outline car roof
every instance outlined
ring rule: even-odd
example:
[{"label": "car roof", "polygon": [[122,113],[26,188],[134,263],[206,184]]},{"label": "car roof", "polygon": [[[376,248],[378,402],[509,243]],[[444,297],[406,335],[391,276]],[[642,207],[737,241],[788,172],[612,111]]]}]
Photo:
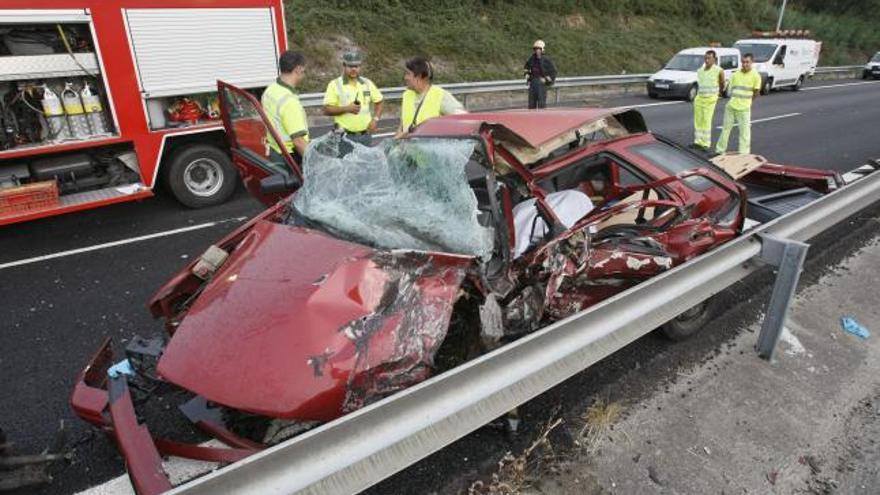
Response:
[{"label": "car roof", "polygon": [[445,116],[429,120],[421,124],[415,132],[414,136],[448,137],[476,136],[484,126],[502,128],[519,140],[522,144],[536,148],[570,131],[612,116],[616,116],[637,111],[618,108],[555,108],[539,110],[514,110],[471,113]]}]

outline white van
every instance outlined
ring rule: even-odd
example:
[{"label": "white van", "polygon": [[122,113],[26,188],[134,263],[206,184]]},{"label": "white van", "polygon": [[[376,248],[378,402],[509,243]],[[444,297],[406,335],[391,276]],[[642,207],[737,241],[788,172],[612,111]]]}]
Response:
[{"label": "white van", "polygon": [[795,38],[756,38],[737,41],[734,45],[743,54],[752,53],[754,57],[754,68],[759,72],[762,78],[762,85],[761,94],[768,94],[770,90],[784,87],[788,87],[796,91],[801,87],[808,77],[813,75],[818,64],[819,55],[821,50],[821,43],[811,39]]},{"label": "white van", "polygon": [[875,79],[880,79],[880,52],[876,52],[873,56],[867,63],[864,67],[862,76],[864,80],[872,76]]},{"label": "white van", "polygon": [[648,78],[647,85],[648,96],[652,98],[665,97],[673,97],[684,98],[691,102],[697,95],[697,71],[704,63],[704,56],[707,51],[714,50],[718,56],[718,63],[725,73],[725,80],[729,80],[733,72],[740,68],[740,51],[734,48],[710,47],[698,47],[683,50],[679,52],[659,71]]}]

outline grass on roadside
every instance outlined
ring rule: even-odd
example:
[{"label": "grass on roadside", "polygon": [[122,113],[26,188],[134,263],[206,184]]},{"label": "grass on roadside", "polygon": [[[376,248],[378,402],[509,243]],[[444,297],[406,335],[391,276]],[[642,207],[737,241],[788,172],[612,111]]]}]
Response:
[{"label": "grass on roadside", "polygon": [[[473,0],[464,2],[449,0],[363,0],[357,3],[329,0],[317,3],[300,0],[284,0],[291,45],[305,52],[310,63],[305,91],[323,90],[328,81],[339,74],[341,52],[350,47],[358,47],[368,55],[364,73],[381,86],[402,86],[403,61],[414,55],[428,55],[435,64],[438,82],[469,81],[519,78],[533,40],[541,38],[547,42],[547,51],[563,75],[611,74],[654,71],[680,49],[716,41],[728,46],[737,39],[748,36],[752,28],[765,29],[775,27],[775,3],[769,0]],[[880,32],[869,20],[823,13],[803,13],[790,6],[784,26],[810,28],[824,43],[822,65],[863,63],[866,56],[880,48]]]}]

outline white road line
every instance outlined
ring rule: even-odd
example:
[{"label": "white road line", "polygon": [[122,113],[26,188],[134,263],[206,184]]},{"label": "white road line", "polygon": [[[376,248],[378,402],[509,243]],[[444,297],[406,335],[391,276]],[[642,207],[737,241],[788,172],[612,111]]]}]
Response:
[{"label": "white road line", "polygon": [[228,219],[196,225],[125,239],[59,252],[46,255],[23,259],[0,264],[0,270],[44,261],[119,246],[184,233],[213,227],[224,223],[233,222],[241,222],[248,217],[237,217]]},{"label": "white road line", "polygon": [[863,82],[858,82],[838,84],[830,85],[805,87],[801,88],[801,91],[807,91],[825,89],[853,86],[872,84],[880,84],[880,81],[865,81]]},{"label": "white road line", "polygon": [[686,103],[683,100],[681,101],[674,101],[654,103],[642,104],[630,105],[626,105],[619,108],[640,108],[670,105]]},{"label": "white road line", "polygon": [[[803,115],[800,113],[791,113],[777,116],[753,120],[751,122],[752,124],[766,122]],[[722,129],[724,126],[717,126],[717,129]],[[736,127],[736,125],[733,126]]]}]

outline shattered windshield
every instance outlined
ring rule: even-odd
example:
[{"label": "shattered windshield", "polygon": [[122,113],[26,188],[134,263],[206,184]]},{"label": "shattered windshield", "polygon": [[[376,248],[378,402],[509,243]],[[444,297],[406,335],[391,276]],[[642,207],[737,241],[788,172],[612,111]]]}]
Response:
[{"label": "shattered windshield", "polygon": [[697,71],[704,63],[704,55],[693,55],[679,54],[674,56],[665,67],[665,69],[683,71]]},{"label": "shattered windshield", "polygon": [[491,255],[494,239],[493,230],[478,223],[477,200],[468,183],[465,168],[475,155],[476,140],[468,139],[414,138],[402,140],[389,140],[377,147],[367,147],[353,142],[334,132],[313,141],[308,148],[303,163],[304,185],[294,196],[293,205],[303,218],[339,237],[381,248],[438,251],[476,256],[486,258]]}]

